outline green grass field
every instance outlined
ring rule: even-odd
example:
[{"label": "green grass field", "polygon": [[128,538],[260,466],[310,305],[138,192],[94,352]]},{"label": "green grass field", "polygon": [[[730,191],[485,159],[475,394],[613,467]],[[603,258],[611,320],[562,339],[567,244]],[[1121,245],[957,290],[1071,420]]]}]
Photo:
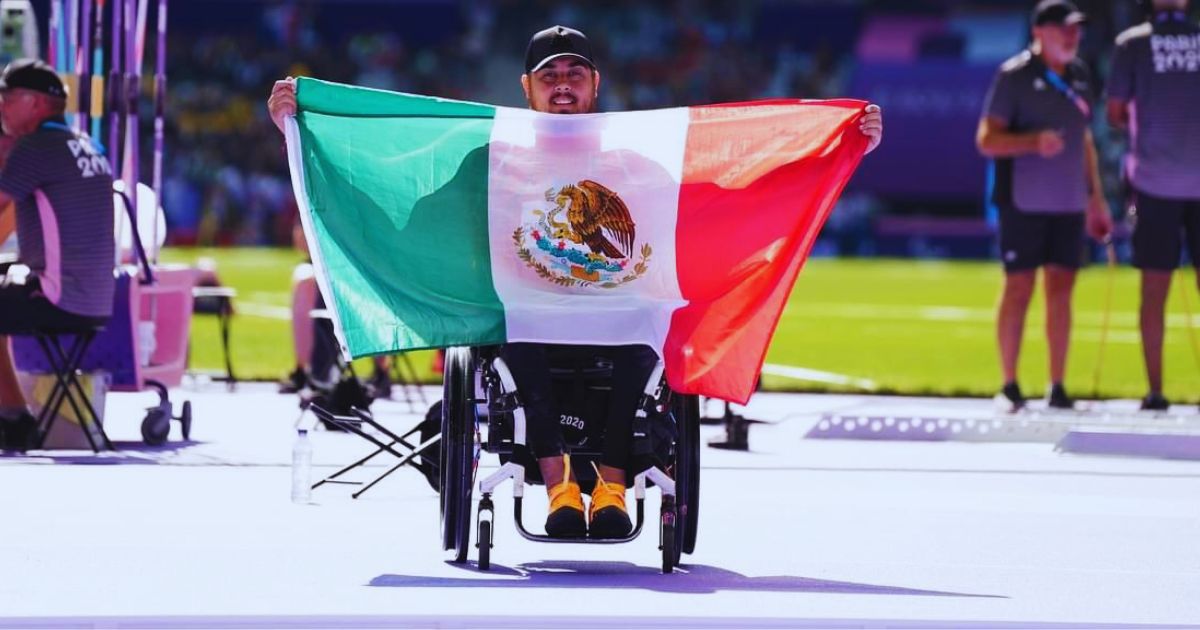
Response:
[{"label": "green grass field", "polygon": [[[768,364],[806,368],[873,381],[877,391],[902,394],[992,395],[1000,380],[994,337],[994,308],[1002,275],[996,263],[897,260],[893,259],[849,260],[816,259],[807,264],[785,311],[768,356]],[[163,260],[190,263],[203,256],[215,258],[222,281],[238,290],[232,340],[235,367],[240,378],[278,379],[294,365],[289,318],[291,269],[301,259],[298,253],[283,249],[174,249],[163,252]],[[1116,274],[1110,329],[1102,367],[1099,395],[1103,397],[1141,397],[1145,388],[1137,323],[1137,272],[1123,266]],[[1091,396],[1102,326],[1107,270],[1099,265],[1081,273],[1075,300],[1075,325],[1067,387],[1078,396]],[[1166,356],[1166,395],[1175,402],[1200,400],[1200,370],[1193,352],[1181,289],[1196,285],[1190,270],[1176,280],[1169,304]],[[1021,380],[1027,395],[1039,395],[1047,379],[1043,308],[1039,297],[1031,307],[1021,365]],[[195,369],[216,371],[222,367],[215,316],[197,316],[192,333],[192,362]],[[855,391],[854,387],[797,380],[767,373],[763,385],[772,390]],[[429,353],[413,353],[413,361],[431,381]],[[1191,318],[1192,332],[1200,336],[1200,318]],[[1200,306],[1192,292],[1192,308]]]}]

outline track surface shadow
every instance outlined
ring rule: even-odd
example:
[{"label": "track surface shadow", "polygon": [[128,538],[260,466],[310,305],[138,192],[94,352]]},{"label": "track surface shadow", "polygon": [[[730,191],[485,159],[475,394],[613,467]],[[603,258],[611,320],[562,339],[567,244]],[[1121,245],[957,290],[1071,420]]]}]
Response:
[{"label": "track surface shadow", "polygon": [[844,582],[792,576],[746,576],[733,571],[705,565],[684,565],[677,568],[675,574],[663,575],[658,568],[617,561],[540,561],[509,567],[493,564],[489,572],[479,571],[473,562],[464,565],[448,564],[469,573],[471,577],[444,577],[386,574],[375,577],[368,585],[375,587],[464,588],[553,588],[638,589],[657,592],[704,594],[722,591],[740,591],[838,594],[1005,598],[1001,595],[977,594],[928,590],[894,586]]}]

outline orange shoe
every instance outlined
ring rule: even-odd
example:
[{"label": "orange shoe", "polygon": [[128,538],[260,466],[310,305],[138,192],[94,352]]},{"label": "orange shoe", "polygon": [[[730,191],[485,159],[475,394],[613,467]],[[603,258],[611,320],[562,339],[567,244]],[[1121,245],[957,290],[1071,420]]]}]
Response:
[{"label": "orange shoe", "polygon": [[588,530],[590,537],[603,539],[622,538],[628,536],[632,529],[632,524],[625,505],[625,497],[626,487],[622,484],[605,482],[597,466],[592,462],[597,476],[596,483],[591,495]]},{"label": "orange shoe", "polygon": [[564,454],[564,480],[553,487],[548,487],[548,493],[550,501],[549,514],[546,521],[545,528],[547,535],[556,538],[577,538],[587,536],[587,525],[584,515],[583,503],[580,487],[576,482],[570,480],[570,472],[569,455]]}]

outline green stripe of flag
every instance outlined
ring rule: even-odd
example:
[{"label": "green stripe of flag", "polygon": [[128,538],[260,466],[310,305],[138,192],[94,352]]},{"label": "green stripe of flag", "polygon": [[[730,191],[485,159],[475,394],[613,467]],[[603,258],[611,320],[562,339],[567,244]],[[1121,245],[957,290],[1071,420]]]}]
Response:
[{"label": "green stripe of flag", "polygon": [[298,80],[299,127],[307,195],[320,252],[345,341],[354,356],[457,344],[493,344],[505,340],[504,312],[493,285],[489,256],[487,213],[488,148],[495,109],[489,106],[356,88],[307,79]]}]

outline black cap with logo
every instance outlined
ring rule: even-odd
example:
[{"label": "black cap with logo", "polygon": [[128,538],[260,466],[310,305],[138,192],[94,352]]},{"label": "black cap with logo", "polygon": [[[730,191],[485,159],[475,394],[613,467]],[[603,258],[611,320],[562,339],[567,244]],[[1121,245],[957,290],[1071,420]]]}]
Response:
[{"label": "black cap with logo", "polygon": [[1080,11],[1076,5],[1068,0],[1042,0],[1035,6],[1032,16],[1032,25],[1041,26],[1050,24],[1057,25],[1072,25],[1086,23],[1087,15]]},{"label": "black cap with logo", "polygon": [[10,63],[0,76],[0,91],[18,88],[30,90],[59,98],[64,98],[68,95],[65,85],[51,66],[37,59],[19,59]]},{"label": "black cap with logo", "polygon": [[534,34],[528,45],[525,57],[525,70],[527,74],[537,71],[550,61],[561,57],[570,56],[578,58],[594,69],[593,54],[592,47],[587,37],[580,31],[562,26],[553,26]]}]

